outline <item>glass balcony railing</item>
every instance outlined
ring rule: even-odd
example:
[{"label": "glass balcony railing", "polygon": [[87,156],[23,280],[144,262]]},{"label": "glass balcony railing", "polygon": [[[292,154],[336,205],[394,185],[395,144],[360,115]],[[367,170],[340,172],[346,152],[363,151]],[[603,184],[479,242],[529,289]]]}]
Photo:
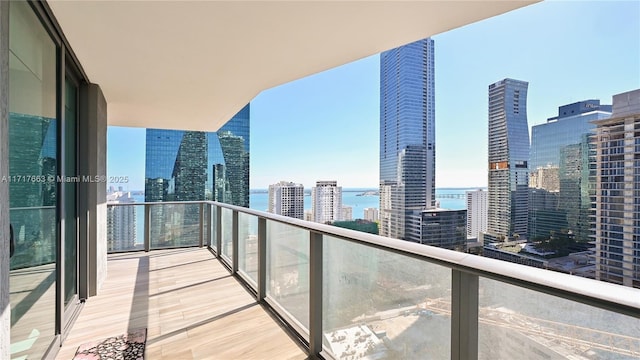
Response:
[{"label": "glass balcony railing", "polygon": [[136,204],[109,204],[107,208],[107,251],[111,253],[144,250],[145,210],[147,206]]},{"label": "glass balcony railing", "polygon": [[351,359],[423,358],[444,359],[640,359],[640,290],[555,272],[388,238],[212,202],[186,202],[107,205],[123,207],[143,207],[143,241],[136,245],[142,249],[191,246],[208,246],[228,268],[255,293],[256,298],[273,309],[298,337],[311,354],[319,354],[326,358]]}]

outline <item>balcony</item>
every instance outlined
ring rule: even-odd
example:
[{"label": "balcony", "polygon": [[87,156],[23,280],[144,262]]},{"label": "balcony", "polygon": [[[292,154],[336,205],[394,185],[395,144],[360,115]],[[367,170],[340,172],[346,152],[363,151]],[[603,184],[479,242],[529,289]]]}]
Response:
[{"label": "balcony", "polygon": [[[134,211],[136,224],[141,224],[135,239],[118,239],[108,260],[108,278],[99,295],[88,300],[57,358],[70,359],[79,344],[123,333],[133,328],[148,327],[147,354],[148,358],[210,358],[233,359],[321,357],[347,359],[422,358],[447,359],[631,359],[640,357],[640,290],[471,255],[212,202],[108,204],[109,211]],[[130,252],[114,252],[118,247]]]},{"label": "balcony", "polygon": [[208,250],[199,248],[182,248],[147,252],[137,252],[110,254],[108,264],[108,277],[99,296],[92,298],[87,302],[72,331],[58,355],[57,359],[72,359],[79,344],[125,333],[129,329],[148,328],[146,354],[148,359],[191,359],[218,358],[222,359],[267,358],[301,359],[306,358],[305,353],[280,325],[270,312],[264,309]]}]

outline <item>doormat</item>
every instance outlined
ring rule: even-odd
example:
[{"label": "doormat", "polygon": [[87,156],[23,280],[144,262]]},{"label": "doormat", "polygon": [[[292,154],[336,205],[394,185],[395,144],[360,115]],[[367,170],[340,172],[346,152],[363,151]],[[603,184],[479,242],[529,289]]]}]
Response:
[{"label": "doormat", "polygon": [[147,328],[135,329],[128,333],[123,335],[111,337],[100,341],[90,342],[80,345],[73,359],[76,360],[140,360],[144,359],[144,355],[146,342]]}]

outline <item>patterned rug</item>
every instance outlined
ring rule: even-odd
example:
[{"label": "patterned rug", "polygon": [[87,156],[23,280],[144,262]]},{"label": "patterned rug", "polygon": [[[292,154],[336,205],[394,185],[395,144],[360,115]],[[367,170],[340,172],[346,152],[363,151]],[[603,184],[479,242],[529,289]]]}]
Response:
[{"label": "patterned rug", "polygon": [[80,345],[73,360],[140,360],[144,359],[147,329],[143,328],[133,330],[127,334],[108,338],[101,341],[90,342]]}]

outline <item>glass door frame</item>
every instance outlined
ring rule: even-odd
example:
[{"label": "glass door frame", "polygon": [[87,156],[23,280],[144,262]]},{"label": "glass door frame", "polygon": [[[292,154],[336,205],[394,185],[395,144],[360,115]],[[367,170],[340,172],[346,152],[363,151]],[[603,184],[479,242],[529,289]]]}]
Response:
[{"label": "glass door frame", "polygon": [[[79,250],[79,203],[78,198],[80,182],[72,182],[75,195],[75,204],[67,204],[66,199],[66,193],[69,189],[69,183],[59,181],[58,185],[60,197],[59,205],[60,241],[58,250],[59,258],[59,291],[58,295],[60,324],[60,333],[64,340],[81,308],[79,294],[80,255]],[[72,177],[79,177],[78,129],[80,122],[80,92],[81,82],[79,73],[65,52],[64,57],[64,63],[59,76],[59,85],[61,109],[61,124],[59,128],[60,144],[60,158],[59,171],[63,178]],[[66,305],[66,293],[66,252],[67,233],[66,228],[68,219],[66,217],[68,205],[75,208],[73,221],[75,222],[75,268],[76,272],[75,283],[75,293]],[[68,80],[76,88],[75,101],[75,130],[74,139],[67,139],[66,95],[66,86]],[[67,144],[71,140],[74,144],[75,168],[72,175],[67,173]]]}]

